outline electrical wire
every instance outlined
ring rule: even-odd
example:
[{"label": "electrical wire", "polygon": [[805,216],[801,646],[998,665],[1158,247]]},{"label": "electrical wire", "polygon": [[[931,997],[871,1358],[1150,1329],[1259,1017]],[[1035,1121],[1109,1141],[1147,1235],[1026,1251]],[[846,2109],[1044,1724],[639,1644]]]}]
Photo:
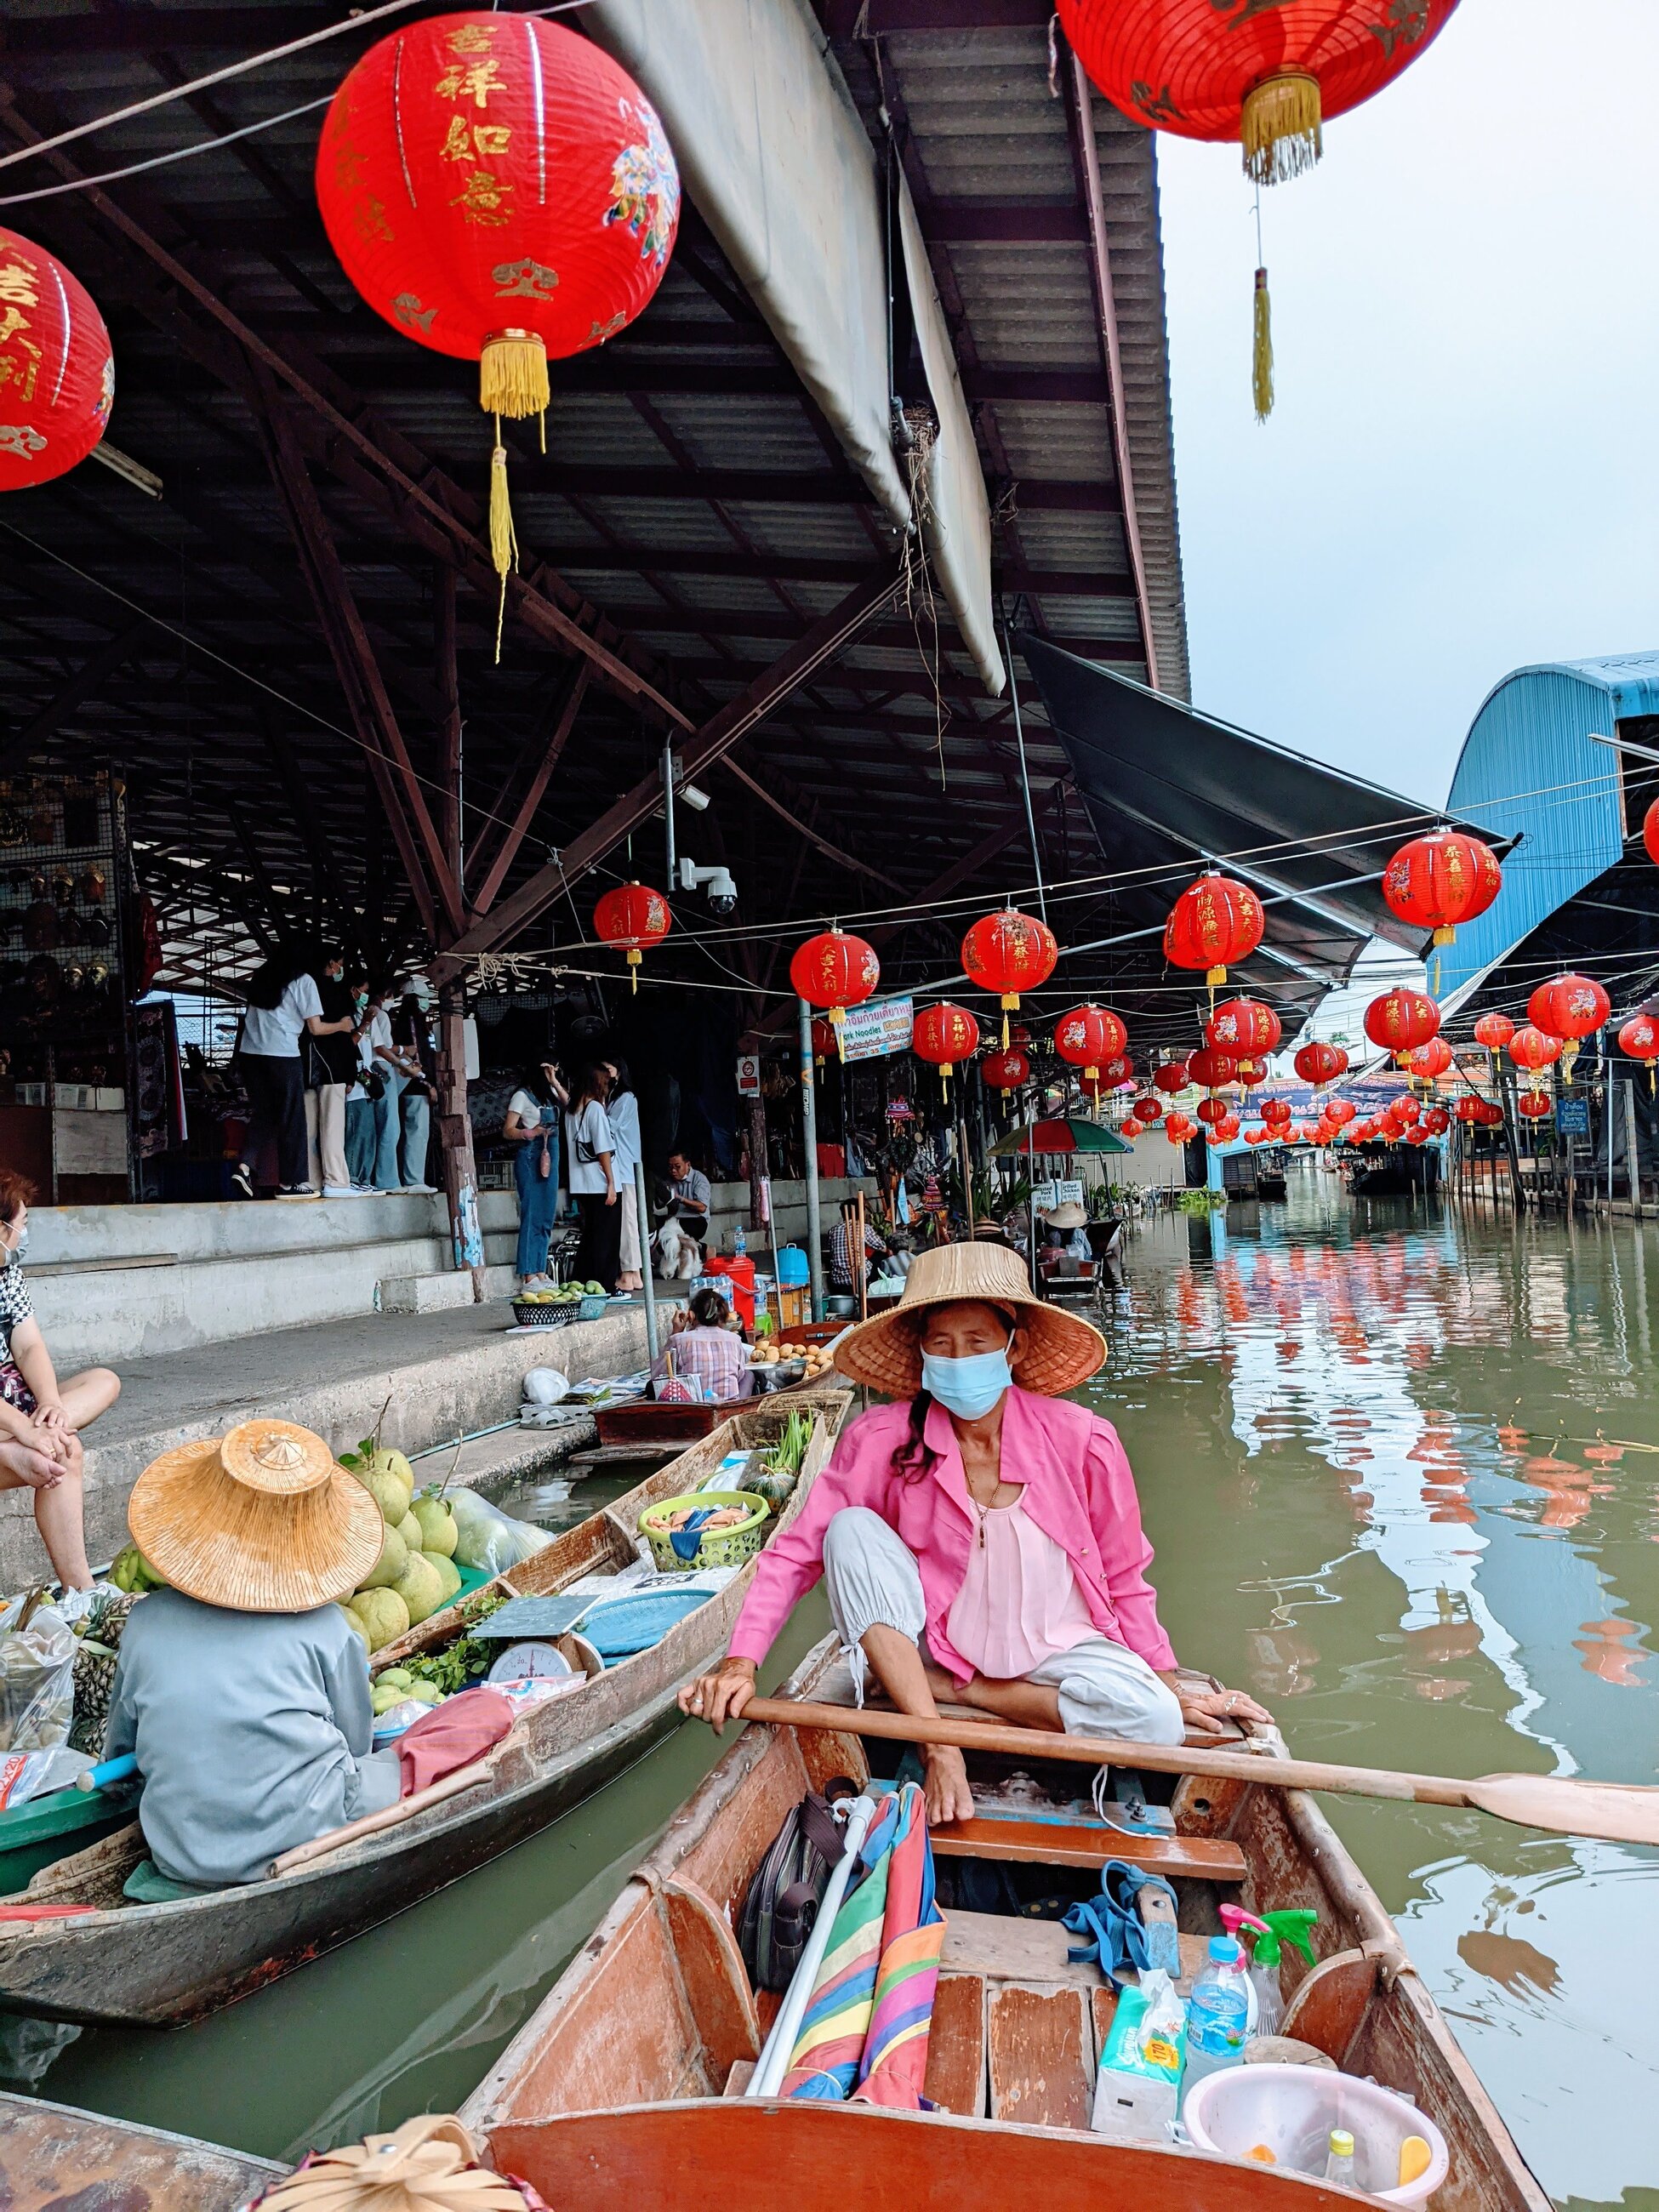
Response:
[{"label": "electrical wire", "polygon": [[253,134],[306,116],[331,104],[333,93],[280,113],[257,120],[221,136],[199,141],[122,167],[0,198],[0,207],[11,207],[107,185],[227,146]]}]

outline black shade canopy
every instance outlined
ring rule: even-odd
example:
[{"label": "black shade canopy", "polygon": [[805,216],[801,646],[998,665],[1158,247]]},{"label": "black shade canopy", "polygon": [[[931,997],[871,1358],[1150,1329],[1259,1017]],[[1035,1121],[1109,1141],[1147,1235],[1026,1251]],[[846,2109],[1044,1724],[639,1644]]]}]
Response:
[{"label": "black shade canopy", "polygon": [[1109,982],[1142,1041],[1189,1044],[1199,979],[1166,969],[1158,930],[1189,876],[1211,860],[1259,892],[1267,913],[1263,946],[1231,974],[1229,985],[1260,996],[1280,1012],[1288,1036],[1330,990],[1346,983],[1358,954],[1374,934],[1419,953],[1423,933],[1395,917],[1381,897],[1380,873],[1395,850],[1434,817],[1418,803],[1232,727],[1029,635],[1018,640],[1082,797],[1105,866],[1114,874],[1123,966]]}]

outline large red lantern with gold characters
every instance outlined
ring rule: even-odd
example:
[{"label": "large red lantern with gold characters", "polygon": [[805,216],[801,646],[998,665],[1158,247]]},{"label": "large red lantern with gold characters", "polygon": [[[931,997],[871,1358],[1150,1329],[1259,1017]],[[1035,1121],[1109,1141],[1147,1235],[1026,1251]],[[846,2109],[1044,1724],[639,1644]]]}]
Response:
[{"label": "large red lantern with gold characters", "polygon": [[1544,1091],[1534,1091],[1521,1095],[1516,1101],[1517,1109],[1521,1115],[1530,1120],[1540,1120],[1549,1116],[1553,1109],[1553,1103],[1550,1095]]},{"label": "large red lantern with gold characters", "polygon": [[1407,1073],[1413,1079],[1432,1083],[1453,1066],[1455,1056],[1452,1048],[1443,1036],[1437,1035],[1407,1055],[1405,1065]]},{"label": "large red lantern with gold characters", "polygon": [[1581,1041],[1604,1025],[1612,1011],[1609,995],[1599,982],[1583,975],[1568,971],[1534,988],[1528,1002],[1528,1019],[1540,1030],[1564,1041],[1561,1061],[1564,1081],[1570,1085]]},{"label": "large red lantern with gold characters", "polygon": [[1560,1039],[1530,1024],[1516,1030],[1508,1044],[1509,1055],[1516,1066],[1534,1075],[1560,1059],[1564,1047]]},{"label": "large red lantern with gold characters", "polygon": [[[656,293],[675,241],[681,204],[678,169],[657,113],[631,77],[596,44],[533,15],[468,11],[409,22],[379,41],[349,71],[332,101],[319,138],[315,187],[326,232],[346,274],[364,301],[395,330],[438,353],[480,363],[480,406],[500,420],[544,413],[550,397],[547,362],[600,345],[634,320]],[[505,498],[505,450],[497,432],[491,481],[491,552],[503,580],[515,552]]]},{"label": "large red lantern with gold characters", "polygon": [[1153,1072],[1151,1079],[1155,1088],[1168,1096],[1173,1097],[1188,1089],[1193,1080],[1187,1062],[1182,1060],[1162,1062]]},{"label": "large red lantern with gold characters", "polygon": [[977,1019],[963,1007],[947,1002],[925,1007],[914,1017],[911,1048],[918,1057],[939,1067],[942,1090],[947,1088],[952,1069],[971,1056],[979,1044],[980,1031]]},{"label": "large red lantern with gold characters", "polygon": [[1092,82],[1127,116],[1149,128],[1199,140],[1243,143],[1247,174],[1267,185],[1299,173],[1320,157],[1322,120],[1351,110],[1382,89],[1422,53],[1449,20],[1457,0],[1058,0],[1061,27]]},{"label": "large red lantern with gold characters", "polygon": [[1474,1025],[1474,1041],[1493,1054],[1506,1047],[1516,1033],[1516,1024],[1507,1016],[1497,1011],[1482,1015]]},{"label": "large red lantern with gold characters", "polygon": [[1293,1114],[1293,1109],[1289,1101],[1280,1097],[1270,1097],[1263,1102],[1261,1109],[1261,1119],[1269,1127],[1282,1129],[1291,1122]]},{"label": "large red lantern with gold characters", "polygon": [[841,1029],[845,1007],[862,1003],[872,994],[880,979],[880,964],[874,948],[860,937],[836,928],[813,937],[798,949],[790,963],[790,981],[797,996],[825,1011],[835,1029],[838,1051],[843,1048]]},{"label": "large red lantern with gold characters", "polygon": [[0,491],[24,489],[52,481],[76,465],[98,444],[107,427],[113,400],[113,362],[109,337],[99,310],[82,285],[56,257],[14,232],[0,228]]},{"label": "large red lantern with gold characters", "polygon": [[1004,1015],[1002,1046],[1009,1046],[1007,1013],[1018,1009],[1021,994],[1038,988],[1053,972],[1060,951],[1054,934],[1042,921],[1009,908],[976,921],[964,936],[960,951],[963,964],[970,983],[1000,998]]},{"label": "large red lantern with gold characters", "polygon": [[1078,1006],[1061,1017],[1054,1031],[1055,1054],[1066,1063],[1081,1068],[1091,1081],[1100,1077],[1104,1064],[1121,1054],[1127,1041],[1127,1028],[1119,1016],[1107,1009],[1090,1004]]},{"label": "large red lantern with gold characters", "polygon": [[1395,854],[1383,872],[1382,885],[1384,900],[1398,918],[1431,931],[1437,946],[1453,942],[1457,927],[1479,916],[1492,906],[1502,887],[1502,870],[1496,855],[1483,841],[1460,831],[1443,828],[1428,836],[1413,840]]},{"label": "large red lantern with gold characters", "polygon": [[1441,1015],[1437,1003],[1426,994],[1401,988],[1395,989],[1371,1001],[1364,1014],[1364,1031],[1372,1042],[1401,1057],[1425,1044],[1439,1031]]},{"label": "large red lantern with gold characters", "polygon": [[1164,934],[1164,953],[1170,963],[1182,969],[1203,971],[1211,990],[1225,981],[1228,968],[1248,957],[1261,944],[1266,918],[1259,896],[1247,885],[1211,870],[1182,893],[1167,920]]},{"label": "large red lantern with gold characters", "polygon": [[1347,1072],[1349,1061],[1346,1048],[1324,1041],[1315,1040],[1297,1049],[1293,1060],[1294,1071],[1302,1079],[1317,1088],[1337,1079]]},{"label": "large red lantern with gold characters", "polygon": [[1212,1092],[1236,1082],[1237,1072],[1237,1059],[1231,1054],[1209,1046],[1190,1054],[1188,1066],[1191,1082]]},{"label": "large red lantern with gold characters", "polygon": [[1222,1002],[1210,1016],[1205,1025],[1206,1040],[1210,1046],[1241,1057],[1265,1054],[1276,1050],[1282,1040],[1282,1024],[1277,1014],[1262,1002],[1244,996]]},{"label": "large red lantern with gold characters", "polygon": [[1241,1058],[1237,1064],[1237,1079],[1240,1084],[1248,1089],[1258,1087],[1268,1079],[1269,1070],[1267,1061],[1261,1059]]},{"label": "large red lantern with gold characters", "polygon": [[1655,1061],[1659,1059],[1659,1023],[1645,1013],[1638,1013],[1626,1021],[1618,1032],[1619,1048],[1628,1056],[1645,1064],[1649,1073],[1650,1094],[1655,1087]]},{"label": "large red lantern with gold characters", "polygon": [[631,988],[636,991],[638,973],[644,950],[660,942],[671,930],[672,919],[669,903],[660,892],[633,880],[602,896],[594,910],[595,933],[607,945],[626,948]]}]

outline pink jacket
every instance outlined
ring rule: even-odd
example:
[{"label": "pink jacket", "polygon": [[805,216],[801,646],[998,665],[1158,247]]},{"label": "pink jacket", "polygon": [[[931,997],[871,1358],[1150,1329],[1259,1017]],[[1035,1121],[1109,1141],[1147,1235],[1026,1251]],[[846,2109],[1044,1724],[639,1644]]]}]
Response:
[{"label": "pink jacket", "polygon": [[[963,1681],[975,1671],[951,1646],[945,1628],[950,1611],[963,1581],[979,1519],[968,1494],[962,1457],[948,1415],[936,1404],[927,1417],[925,1441],[939,1455],[930,1474],[912,1483],[890,1473],[890,1459],[908,1426],[909,1405],[899,1402],[872,1410],[847,1427],[795,1522],[763,1552],[731,1639],[731,1655],[762,1662],[796,1601],[821,1579],[823,1536],[831,1516],[847,1506],[868,1506],[889,1523],[918,1559],[926,1604],[927,1643],[939,1662]],[[1024,1483],[1024,1510],[1066,1553],[1096,1626],[1162,1671],[1177,1664],[1145,1575],[1153,1553],[1143,1534],[1133,1473],[1114,1427],[1074,1402],[1031,1394],[1015,1387],[1006,1399],[1001,1443],[1004,1480]]]}]

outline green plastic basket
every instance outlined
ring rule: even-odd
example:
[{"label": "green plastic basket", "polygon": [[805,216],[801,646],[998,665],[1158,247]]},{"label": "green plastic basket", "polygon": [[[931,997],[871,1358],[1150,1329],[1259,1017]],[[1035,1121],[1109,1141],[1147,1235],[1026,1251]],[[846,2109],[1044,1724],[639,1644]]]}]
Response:
[{"label": "green plastic basket", "polygon": [[[719,1566],[742,1565],[763,1547],[764,1525],[771,1516],[766,1499],[750,1491],[706,1491],[660,1501],[641,1511],[638,1525],[648,1540],[658,1571],[693,1572]],[[677,1556],[665,1522],[672,1514],[682,1507],[721,1507],[737,1504],[748,1510],[746,1521],[706,1534],[696,1553],[689,1561]]]}]

